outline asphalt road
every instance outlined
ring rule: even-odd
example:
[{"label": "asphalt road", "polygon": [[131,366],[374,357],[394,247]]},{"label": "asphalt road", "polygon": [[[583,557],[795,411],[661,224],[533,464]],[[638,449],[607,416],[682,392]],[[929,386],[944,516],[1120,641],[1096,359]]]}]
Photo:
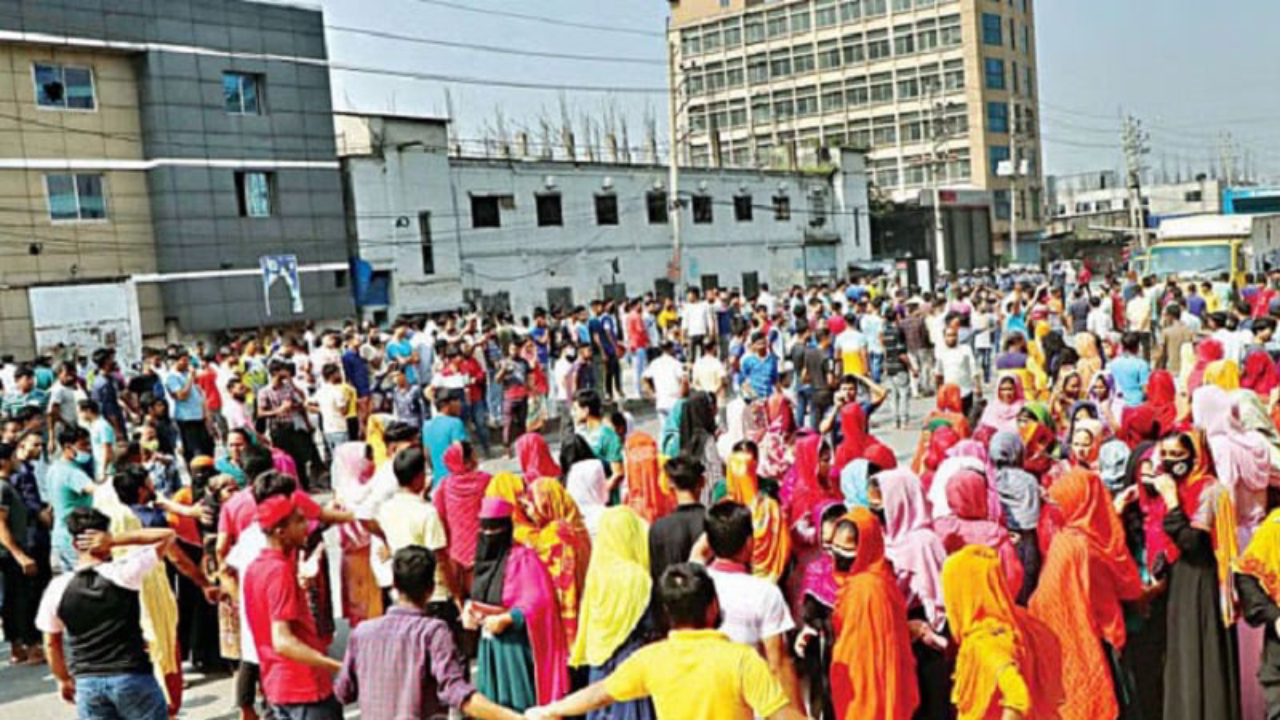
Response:
[{"label": "asphalt road", "polygon": [[[14,667],[0,664],[0,718],[75,718],[74,708],[61,700],[57,694],[55,684],[46,666],[32,667]],[[234,720],[239,716],[234,707],[234,679],[230,677],[206,677],[189,675],[180,717],[195,720]],[[900,460],[909,459],[918,439],[918,430],[895,431],[886,407],[872,418],[872,432],[896,452]],[[345,650],[347,635],[346,623],[339,621],[337,636],[330,650],[330,655],[340,658]],[[932,399],[912,400],[911,425],[916,427],[931,406]],[[659,429],[656,418],[651,413],[637,412],[637,424],[642,431],[656,434]],[[515,461],[490,460],[483,467],[490,472],[517,469]],[[358,718],[359,713],[354,706],[347,708],[346,718]],[[7,643],[0,643],[0,658],[8,658]]]}]

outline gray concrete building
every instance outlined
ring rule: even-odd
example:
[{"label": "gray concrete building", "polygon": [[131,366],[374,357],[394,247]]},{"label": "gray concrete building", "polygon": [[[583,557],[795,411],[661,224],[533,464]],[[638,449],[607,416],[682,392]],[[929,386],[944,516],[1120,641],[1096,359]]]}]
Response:
[{"label": "gray concrete building", "polygon": [[[836,151],[824,167],[791,172],[750,169],[681,168],[678,210],[670,202],[668,166],[641,163],[566,161],[531,156],[489,157],[458,156],[449,151],[445,119],[339,114],[336,119],[339,153],[343,165],[349,236],[370,281],[361,285],[362,313],[376,319],[448,309],[469,303],[527,314],[537,307],[567,308],[596,298],[666,294],[686,286],[737,288],[753,295],[764,282],[776,290],[795,284],[845,276],[850,265],[871,259],[867,172],[861,151]],[[682,221],[680,274],[672,273],[674,213]]]},{"label": "gray concrete building", "polygon": [[[3,167],[45,172],[86,169],[108,173],[145,173],[143,187],[131,189],[129,203],[107,189],[104,207],[94,222],[120,226],[145,223],[155,245],[136,249],[155,261],[104,269],[97,277],[159,286],[160,314],[167,332],[198,333],[348,315],[353,308],[345,270],[347,262],[340,175],[336,159],[323,18],[318,7],[237,0],[0,0],[0,48],[22,47],[38,54],[35,64],[7,68],[16,85],[36,83],[35,107],[19,107],[26,131],[66,137],[93,135],[108,147],[90,156],[0,157]],[[304,312],[293,312],[285,283],[275,284],[268,315],[259,263],[262,257],[296,255]],[[136,98],[135,124],[102,123],[86,128],[75,125],[82,117],[112,113],[112,96]],[[85,282],[86,276],[43,274],[39,282]],[[52,212],[33,208],[33,237]],[[49,97],[65,94],[77,107],[49,107]],[[132,93],[108,93],[108,81],[135,85]],[[132,146],[134,154],[111,152],[112,146]],[[0,101],[9,89],[0,83]],[[0,269],[0,286],[9,282]]]}]

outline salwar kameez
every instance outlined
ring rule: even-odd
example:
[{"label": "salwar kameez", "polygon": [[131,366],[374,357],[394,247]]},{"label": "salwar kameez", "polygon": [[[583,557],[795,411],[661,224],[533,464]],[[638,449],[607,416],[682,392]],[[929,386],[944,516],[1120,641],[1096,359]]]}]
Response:
[{"label": "salwar kameez", "polygon": [[512,623],[500,636],[482,632],[478,649],[476,689],[492,701],[520,713],[538,704],[534,671],[535,659],[522,612],[517,608],[510,610]]}]

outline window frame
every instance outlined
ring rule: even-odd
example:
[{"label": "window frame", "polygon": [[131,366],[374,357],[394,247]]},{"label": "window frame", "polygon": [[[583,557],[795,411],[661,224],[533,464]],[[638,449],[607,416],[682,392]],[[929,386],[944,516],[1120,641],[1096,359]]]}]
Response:
[{"label": "window frame", "polygon": [[[258,116],[265,115],[265,76],[260,73],[251,73],[231,70],[227,70],[222,72],[223,86],[223,108],[225,113],[232,116]],[[240,110],[232,110],[226,92],[228,80],[233,78],[237,79],[237,88]],[[244,90],[246,80],[251,80],[254,88],[255,107],[252,112],[245,110],[245,94]]]},{"label": "window frame", "polygon": [[[31,76],[33,87],[33,95],[37,110],[56,112],[96,113],[98,109],[97,94],[97,78],[93,67],[89,65],[70,65],[54,62],[44,62],[36,60],[32,62]],[[66,72],[68,68],[88,73],[90,93],[92,106],[88,108],[71,107],[67,104],[68,92],[68,86],[66,80]],[[41,103],[41,95],[42,87],[38,78],[38,71],[40,67],[50,68],[58,71],[63,92],[61,105],[49,105]]]},{"label": "window frame", "polygon": [[564,227],[563,200],[562,193],[555,191],[535,192],[535,213],[537,227]]},{"label": "window frame", "polygon": [[693,194],[691,201],[692,223],[696,225],[708,225],[714,223],[714,219],[713,200],[711,195],[703,193]]},{"label": "window frame", "polygon": [[[646,192],[646,206],[647,220],[649,225],[664,225],[669,224],[670,220],[669,196],[666,190],[650,190]],[[656,212],[660,207],[660,213]]]},{"label": "window frame", "polygon": [[[990,90],[1006,90],[1008,85],[1005,60],[998,58],[984,58],[983,68],[984,70],[984,88]],[[993,83],[993,69],[997,63],[1000,69],[998,83]]]},{"label": "window frame", "polygon": [[[473,194],[469,196],[471,216],[471,229],[501,228],[502,215],[501,196],[495,195]],[[482,217],[477,212],[478,207],[477,203],[489,203],[493,203],[493,219],[491,223],[487,216]]]},{"label": "window frame", "polygon": [[[1009,123],[1010,117],[1009,112],[1010,110],[1008,102],[994,101],[987,102],[987,128],[988,132],[1003,134],[1008,134],[1010,126]],[[1002,112],[994,112],[999,109]]]},{"label": "window frame", "polygon": [[734,213],[735,221],[741,223],[753,222],[753,214],[752,195],[749,193],[739,193],[734,196]]},{"label": "window frame", "polygon": [[1004,26],[1002,17],[999,14],[983,12],[981,17],[982,41],[984,45],[995,47],[1003,47]]},{"label": "window frame", "polygon": [[[259,220],[276,217],[278,210],[278,194],[276,172],[258,169],[246,169],[235,172],[236,193],[238,202],[239,216],[244,219]],[[250,189],[250,176],[260,176],[264,178],[266,185],[267,210],[266,214],[253,214],[249,195]]]},{"label": "window frame", "polygon": [[617,194],[612,192],[602,192],[595,194],[593,199],[597,226],[615,227],[620,225],[620,214]]},{"label": "window frame", "polygon": [[774,218],[776,222],[790,222],[791,218],[791,199],[789,195],[783,194],[778,194],[773,196]]},{"label": "window frame", "polygon": [[[108,210],[108,200],[106,174],[89,172],[84,173],[66,172],[52,172],[43,174],[44,180],[43,184],[50,223],[55,225],[78,224],[102,224],[110,222],[110,214]],[[76,217],[54,217],[53,194],[50,181],[56,178],[69,178],[75,204]],[[81,200],[81,178],[97,180],[99,193],[102,201],[102,213],[100,217],[84,217],[84,206]]]},{"label": "window frame", "polygon": [[429,276],[436,274],[430,211],[420,211],[418,215],[419,236],[423,276]]}]

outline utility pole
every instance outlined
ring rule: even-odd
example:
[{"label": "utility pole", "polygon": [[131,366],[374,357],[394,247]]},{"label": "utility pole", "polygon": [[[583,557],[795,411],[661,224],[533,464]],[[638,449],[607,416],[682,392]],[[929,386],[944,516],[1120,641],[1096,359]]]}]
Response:
[{"label": "utility pole", "polygon": [[1018,148],[1020,114],[1015,103],[1011,108],[1013,112],[1013,125],[1010,137],[1010,151],[1011,167],[1009,200],[1010,204],[1010,262],[1017,262],[1018,256],[1019,197],[1018,179],[1020,172],[1020,166]]},{"label": "utility pole", "polygon": [[1144,157],[1150,152],[1149,135],[1142,127],[1141,121],[1130,114],[1124,118],[1122,136],[1128,179],[1128,186],[1130,197],[1130,219],[1131,227],[1143,251],[1147,250],[1147,239],[1141,192],[1141,174],[1145,170]]},{"label": "utility pole", "polygon": [[[933,143],[933,155],[930,170],[933,199],[935,248],[935,261],[939,277],[947,271],[945,230],[941,205],[941,186],[943,181],[945,164],[947,159],[946,143],[950,138],[949,123],[946,114],[948,105],[940,100],[932,104],[932,116],[930,126]],[[937,90],[931,87],[931,96],[936,94]]]},{"label": "utility pole", "polygon": [[681,220],[679,190],[679,153],[678,148],[679,136],[677,124],[679,109],[679,86],[677,70],[678,54],[677,46],[674,36],[669,31],[668,38],[669,81],[669,181],[668,196],[669,220],[672,231],[672,259],[668,274],[674,285],[678,298],[683,282],[683,270],[681,242]]}]

